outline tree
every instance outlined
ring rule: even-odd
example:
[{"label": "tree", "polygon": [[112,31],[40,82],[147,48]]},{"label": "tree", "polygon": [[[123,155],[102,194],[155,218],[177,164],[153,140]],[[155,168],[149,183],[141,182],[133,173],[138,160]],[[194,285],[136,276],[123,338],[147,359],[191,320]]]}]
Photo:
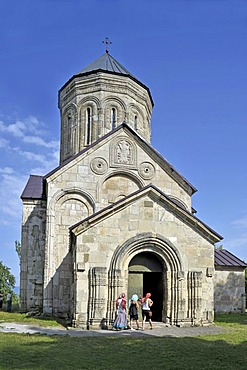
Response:
[{"label": "tree", "polygon": [[222,250],[223,249],[223,245],[222,244],[214,247],[216,248],[214,249],[218,250]]},{"label": "tree", "polygon": [[2,261],[0,261],[0,289],[4,296],[4,302],[6,301],[7,293],[11,293],[14,298],[16,296],[14,292],[13,293],[13,289],[15,286],[15,278],[11,273],[9,268],[2,263]]},{"label": "tree", "polygon": [[18,255],[20,261],[21,263],[21,246],[20,242],[16,240],[15,243],[15,249]]}]

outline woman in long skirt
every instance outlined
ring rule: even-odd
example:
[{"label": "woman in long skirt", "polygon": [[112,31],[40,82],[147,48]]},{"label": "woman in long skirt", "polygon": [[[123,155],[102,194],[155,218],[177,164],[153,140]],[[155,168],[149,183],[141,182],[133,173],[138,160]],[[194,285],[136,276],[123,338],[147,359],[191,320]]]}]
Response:
[{"label": "woman in long skirt", "polygon": [[124,329],[127,325],[127,317],[126,308],[127,302],[125,298],[125,293],[122,293],[118,298],[116,301],[117,316],[113,324],[113,328],[117,329],[115,330],[120,330]]}]

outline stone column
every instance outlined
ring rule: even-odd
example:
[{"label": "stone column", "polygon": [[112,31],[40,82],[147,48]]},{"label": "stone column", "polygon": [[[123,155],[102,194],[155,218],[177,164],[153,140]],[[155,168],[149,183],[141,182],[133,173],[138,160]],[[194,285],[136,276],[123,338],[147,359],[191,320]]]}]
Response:
[{"label": "stone column", "polygon": [[170,289],[170,293],[168,292],[167,313],[167,318],[172,325],[177,325],[178,321],[179,313],[179,305],[181,293],[180,291],[181,287],[181,283],[179,281],[178,276],[178,272],[176,271],[171,271],[167,276],[167,286],[169,283]]},{"label": "stone column", "polygon": [[177,275],[177,289],[178,295],[177,314],[177,318],[178,322],[182,321],[184,320],[186,315],[185,312],[185,308],[184,289],[184,273],[183,271],[179,271]]},{"label": "stone column", "polygon": [[43,309],[44,313],[49,314],[53,314],[53,276],[55,271],[54,262],[54,252],[53,248],[54,238],[54,215],[49,215],[47,218],[46,242],[45,250],[44,273],[44,286],[43,305]]},{"label": "stone column", "polygon": [[190,317],[193,323],[198,322],[202,317],[201,318],[202,298],[202,272],[189,272],[188,275],[188,317]]},{"label": "stone column", "polygon": [[97,118],[98,116],[97,128],[97,132],[98,138],[101,138],[104,134],[104,115],[103,110],[104,109],[100,108],[98,110]]},{"label": "stone column", "polygon": [[172,310],[171,305],[171,297],[172,293],[171,282],[171,275],[170,271],[167,271],[166,274],[166,283],[167,297],[166,310],[166,315],[165,322],[169,322],[171,325],[171,314]]},{"label": "stone column", "polygon": [[107,269],[103,267],[93,267],[90,272],[90,282],[89,280],[90,287],[89,292],[90,290],[89,296],[88,321],[88,328],[99,328],[100,324],[101,324],[102,320],[106,318],[107,302]]},{"label": "stone column", "polygon": [[117,269],[116,269],[109,271],[109,287],[108,292],[107,313],[107,320],[108,324],[112,324],[115,318],[116,304],[116,300],[120,293],[120,291],[123,291],[123,282],[121,270]]}]

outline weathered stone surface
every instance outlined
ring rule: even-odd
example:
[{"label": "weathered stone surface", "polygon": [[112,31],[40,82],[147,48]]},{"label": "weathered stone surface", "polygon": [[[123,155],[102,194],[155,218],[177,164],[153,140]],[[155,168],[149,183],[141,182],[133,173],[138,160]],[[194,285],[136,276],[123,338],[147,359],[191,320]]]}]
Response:
[{"label": "weathered stone surface", "polygon": [[[154,301],[154,319],[174,325],[212,323],[214,308],[214,243],[221,239],[217,234],[193,216],[191,209],[191,197],[195,189],[163,158],[149,145],[151,133],[150,123],[152,108],[151,98],[146,88],[139,82],[127,76],[105,73],[101,71],[77,77],[62,88],[59,94],[59,104],[61,115],[61,165],[44,179],[44,198],[39,200],[27,199],[23,200],[21,279],[21,310],[34,310],[69,318],[73,325],[85,328],[98,328],[103,319],[108,325],[115,317],[115,301],[121,292],[125,292],[128,298],[133,289],[143,294],[150,290]],[[133,280],[131,274],[138,274],[138,278]],[[117,121],[112,122],[113,111]]]},{"label": "weathered stone surface", "polygon": [[245,308],[246,304],[245,299],[245,275],[243,269],[239,268],[238,271],[232,268],[224,269],[220,267],[217,267],[215,272],[214,285],[215,312],[245,312]]}]

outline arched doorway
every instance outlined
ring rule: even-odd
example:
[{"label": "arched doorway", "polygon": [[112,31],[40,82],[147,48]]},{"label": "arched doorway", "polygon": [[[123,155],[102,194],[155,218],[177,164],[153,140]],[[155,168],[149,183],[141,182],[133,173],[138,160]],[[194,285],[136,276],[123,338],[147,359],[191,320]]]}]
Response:
[{"label": "arched doorway", "polygon": [[[122,244],[117,247],[112,257],[109,271],[108,296],[108,303],[107,319],[112,320],[115,314],[115,301],[117,296],[122,292],[128,292],[128,300],[132,292],[142,295],[148,291],[152,294],[153,300],[156,306],[153,307],[153,312],[157,312],[153,319],[169,323],[176,326],[180,321],[186,317],[185,302],[184,294],[186,287],[184,278],[184,270],[180,254],[171,241],[161,235],[154,233],[142,233],[127,240]],[[134,273],[139,274],[139,281],[138,277],[134,277]],[[139,289],[136,293],[134,289]]]},{"label": "arched doorway", "polygon": [[166,269],[163,261],[160,260],[154,253],[148,252],[142,252],[133,257],[129,264],[128,271],[128,295],[130,298],[132,294],[136,294],[142,297],[148,292],[150,292],[154,303],[152,308],[153,314],[153,321],[162,321],[164,308],[165,288],[165,284],[164,273]]}]

